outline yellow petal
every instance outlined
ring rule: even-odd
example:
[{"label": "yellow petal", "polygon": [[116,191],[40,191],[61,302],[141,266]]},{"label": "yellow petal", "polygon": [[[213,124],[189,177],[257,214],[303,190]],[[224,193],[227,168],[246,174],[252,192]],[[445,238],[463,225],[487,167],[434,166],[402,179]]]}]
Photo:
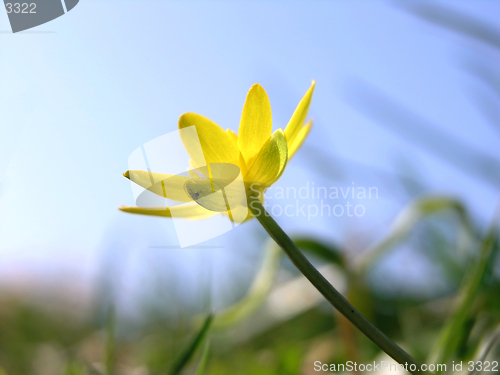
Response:
[{"label": "yellow petal", "polygon": [[300,131],[306,119],[315,86],[315,81],[313,81],[310,87],[299,103],[294,112],[285,130],[286,138],[289,146],[293,144],[295,139]]},{"label": "yellow petal", "polygon": [[155,173],[138,170],[130,170],[125,173],[124,176],[140,186],[160,196],[177,201],[184,202],[191,202],[193,201],[189,195],[184,191],[184,184],[192,178],[181,176]]},{"label": "yellow petal", "polygon": [[197,178],[201,177],[196,171],[196,169],[188,169],[188,174],[193,178]]},{"label": "yellow petal", "polygon": [[[204,175],[204,171],[206,173],[208,173],[208,168],[206,166],[202,166],[198,167],[196,163],[191,159],[190,158],[189,163],[190,167],[192,168],[192,172],[199,174],[199,176],[195,176],[195,177],[199,177],[206,176],[204,177],[209,177],[209,174],[207,174],[207,176]],[[191,176],[191,173],[190,174]]]},{"label": "yellow petal", "polygon": [[[238,146],[238,136],[234,131],[230,129],[226,129],[226,132],[234,142],[237,148]],[[245,173],[246,169],[246,164],[243,156],[240,151],[238,164],[243,173]]]},{"label": "yellow petal", "polygon": [[265,91],[259,84],[255,84],[250,89],[247,95],[240,122],[238,137],[238,146],[247,165],[250,165],[254,158],[259,152],[271,135],[272,129],[272,123],[271,108],[268,97]]},{"label": "yellow petal", "polygon": [[207,178],[198,178],[196,179],[192,179],[185,184],[185,190],[196,203],[211,211],[223,212],[229,209],[241,206],[246,207],[246,192],[244,186],[239,190],[239,186],[235,186],[227,183],[226,181],[222,182],[216,180],[212,181]]},{"label": "yellow petal", "polygon": [[[196,128],[197,137],[192,136],[190,132],[181,132],[181,138],[185,147],[196,167],[206,165],[209,163],[229,163],[238,165],[238,161],[240,152],[237,146],[230,136],[222,128],[212,121],[205,117],[195,113],[184,113],[179,120],[179,129],[184,129],[194,125]],[[198,152],[201,144],[202,153]]]},{"label": "yellow petal", "polygon": [[[250,208],[248,208],[246,213],[246,217],[244,221],[245,222],[250,220],[254,218],[255,217],[252,213]],[[259,200],[260,200],[263,205],[264,203],[264,195],[262,192],[259,196]],[[225,213],[221,213],[224,215],[225,215]]]},{"label": "yellow petal", "polygon": [[235,143],[237,146],[238,137],[236,133],[232,130],[230,129],[226,129],[226,132]]},{"label": "yellow petal", "polygon": [[[212,216],[217,213],[205,209],[201,206],[197,204],[189,204],[185,205],[175,206],[175,218],[186,218],[199,219],[207,217]],[[172,216],[171,211],[169,207],[158,207],[146,208],[131,206],[123,206],[119,208],[121,211],[134,214],[138,214],[152,216],[167,217],[171,218]]]},{"label": "yellow petal", "polygon": [[234,165],[225,163],[214,163],[210,165],[212,178],[195,178],[188,181],[184,186],[185,192],[198,204],[208,210],[218,212],[229,213],[231,220],[238,224],[244,221],[248,214],[246,191],[240,168]]},{"label": "yellow petal", "polygon": [[290,160],[292,157],[297,151],[299,149],[306,138],[313,124],[313,123],[312,119],[309,122],[300,129],[298,134],[291,145],[288,141],[288,146],[289,144],[288,152],[288,159]]},{"label": "yellow petal", "polygon": [[287,162],[288,155],[287,144],[284,133],[282,129],[277,129],[264,145],[252,164],[249,169],[248,173],[244,179],[247,185],[256,183],[261,185],[256,187],[257,189],[267,187],[276,181],[280,177],[284,170]]}]

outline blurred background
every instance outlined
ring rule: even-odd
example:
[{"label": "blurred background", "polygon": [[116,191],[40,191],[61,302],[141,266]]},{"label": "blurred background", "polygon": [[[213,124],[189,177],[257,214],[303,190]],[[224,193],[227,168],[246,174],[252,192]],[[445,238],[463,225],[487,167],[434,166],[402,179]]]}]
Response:
[{"label": "blurred background", "polygon": [[[328,363],[367,362],[383,357],[376,347],[338,316],[294,269],[290,262],[280,257],[257,221],[252,221],[202,245],[180,250],[171,220],[125,214],[116,207],[135,204],[129,182],[123,177],[131,152],[152,139],[177,129],[177,120],[183,112],[197,112],[236,132],[247,90],[257,82],[268,92],[273,112],[273,129],[284,128],[312,79],[317,82],[310,112],[315,124],[308,138],[268,196],[270,206],[297,205],[296,197],[279,198],[279,188],[375,189],[371,197],[344,196],[323,200],[330,205],[362,205],[364,215],[277,215],[276,220],[341,292],[378,327],[421,361],[432,358],[431,351],[452,308],[469,263],[475,265],[497,209],[500,180],[500,3],[492,1],[457,2],[309,1],[82,1],[71,13],[36,28],[12,35],[6,13],[0,11],[0,125],[2,130],[0,157],[0,374],[164,374],[171,370],[211,310],[215,313],[209,344],[196,352],[184,369],[185,373],[230,374],[313,374],[313,361]],[[472,309],[475,314],[463,323],[453,358],[467,360],[479,352],[500,321],[500,267],[495,236]],[[307,196],[299,204],[320,205],[322,198]],[[500,358],[499,349],[492,348],[489,356]]]}]

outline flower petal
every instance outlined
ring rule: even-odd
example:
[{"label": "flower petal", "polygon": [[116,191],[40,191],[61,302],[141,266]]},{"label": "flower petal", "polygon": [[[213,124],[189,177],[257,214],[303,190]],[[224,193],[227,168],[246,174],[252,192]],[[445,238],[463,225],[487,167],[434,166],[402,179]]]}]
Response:
[{"label": "flower petal", "polygon": [[[226,132],[234,142],[234,143],[238,148],[238,136],[234,131],[230,129],[226,129]],[[245,173],[246,169],[246,164],[243,156],[240,151],[239,155],[239,159],[238,164],[243,173]]]},{"label": "flower petal", "polygon": [[[189,204],[183,205],[175,206],[175,218],[185,218],[200,219],[215,215],[216,213],[208,210],[197,204]],[[138,214],[152,216],[167,217],[171,218],[172,214],[169,207],[156,207],[146,208],[131,206],[123,206],[119,208],[121,211],[134,214]]]},{"label": "flower petal", "polygon": [[226,129],[226,132],[235,143],[237,147],[237,145],[238,137],[236,133],[232,130],[230,129]]},{"label": "flower petal", "polygon": [[284,170],[288,159],[288,150],[285,135],[282,129],[277,129],[272,135],[265,144],[250,167],[247,174],[244,178],[245,182],[247,185],[255,183],[260,184],[260,188],[268,187],[276,181],[280,177]]},{"label": "flower petal", "polygon": [[313,120],[309,120],[306,125],[303,126],[299,131],[299,132],[291,145],[288,141],[289,148],[288,151],[288,159],[291,159],[292,157],[297,151],[299,149],[306,138],[313,124]]},{"label": "flower petal", "polygon": [[300,131],[306,119],[315,86],[315,81],[313,80],[310,87],[299,103],[294,112],[290,120],[285,129],[285,133],[287,141],[289,146],[293,144],[295,139]]},{"label": "flower petal", "polygon": [[[189,160],[189,164],[192,169],[195,173],[199,174],[200,175],[195,177],[202,177],[204,176],[209,178],[208,167],[204,166],[202,166],[198,167],[196,163],[191,159]],[[208,174],[207,176],[203,173],[207,173]],[[191,173],[190,174],[191,176]]]},{"label": "flower petal", "polygon": [[240,122],[238,137],[238,146],[247,165],[250,165],[254,158],[259,152],[271,135],[272,129],[272,119],[270,103],[266,92],[259,84],[255,84],[250,89],[247,95]]},{"label": "flower petal", "polygon": [[188,174],[193,178],[197,178],[202,177],[202,176],[198,174],[196,169],[188,169]]},{"label": "flower petal", "polygon": [[138,170],[130,170],[123,174],[128,179],[142,187],[162,197],[181,202],[191,202],[193,201],[189,195],[184,191],[184,184],[192,178],[181,176],[155,173]]},{"label": "flower petal", "polygon": [[246,207],[247,203],[246,195],[244,185],[240,186],[236,184],[227,183],[227,181],[215,180],[212,181],[207,178],[196,178],[187,182],[184,188],[193,200],[198,204],[211,211],[222,212],[242,206]]},{"label": "flower petal", "polygon": [[[238,148],[231,136],[225,132],[222,128],[212,121],[205,117],[195,113],[184,113],[179,120],[179,129],[183,129],[194,125],[196,128],[197,137],[192,136],[190,132],[181,132],[181,139],[188,153],[197,167],[206,165],[209,163],[228,163],[238,165],[238,162],[240,153]],[[199,151],[199,147],[201,143],[202,154]]]}]

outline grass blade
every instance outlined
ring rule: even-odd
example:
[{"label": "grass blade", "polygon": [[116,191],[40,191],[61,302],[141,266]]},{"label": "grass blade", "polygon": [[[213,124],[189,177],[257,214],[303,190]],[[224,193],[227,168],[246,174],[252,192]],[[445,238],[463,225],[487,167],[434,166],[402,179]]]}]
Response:
[{"label": "grass blade", "polygon": [[481,243],[480,248],[479,259],[470,265],[469,270],[463,283],[456,304],[454,311],[447,324],[445,324],[438,342],[438,347],[436,351],[436,359],[435,363],[446,363],[451,360],[460,344],[460,340],[464,326],[467,320],[475,298],[479,289],[489,262],[491,258],[490,256],[498,236],[498,222],[495,218],[491,227]]},{"label": "grass blade", "polygon": [[206,366],[208,362],[210,344],[208,339],[205,343],[203,350],[201,359],[195,375],[204,375],[205,373]]},{"label": "grass blade", "polygon": [[109,310],[108,315],[106,326],[106,332],[105,355],[105,375],[113,375],[114,370],[115,358],[115,349],[116,333],[115,335],[116,327],[116,312],[112,306]]},{"label": "grass blade", "polygon": [[176,375],[180,374],[183,369],[188,363],[209,332],[212,322],[213,322],[214,314],[209,314],[205,320],[200,330],[193,340],[172,367],[170,375]]},{"label": "grass blade", "polygon": [[[490,340],[486,346],[484,350],[480,356],[475,362],[476,363],[483,363],[487,357],[490,351],[495,347],[498,342],[500,342],[500,329],[497,329],[497,330],[492,336]],[[469,375],[474,375],[477,371],[475,367],[475,365],[473,369],[469,371]]]}]

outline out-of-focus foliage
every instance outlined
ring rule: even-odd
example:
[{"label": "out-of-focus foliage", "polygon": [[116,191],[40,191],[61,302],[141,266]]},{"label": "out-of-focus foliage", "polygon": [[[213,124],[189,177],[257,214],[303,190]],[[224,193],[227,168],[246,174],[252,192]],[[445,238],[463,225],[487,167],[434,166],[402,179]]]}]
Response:
[{"label": "out-of-focus foliage", "polygon": [[[97,324],[98,319],[83,318],[66,309],[56,311],[45,306],[32,304],[4,297],[0,314],[0,363],[6,374],[152,374],[178,373],[176,369],[184,368],[182,373],[229,374],[313,374],[313,361],[328,363],[344,363],[351,360],[362,364],[382,357],[380,351],[348,322],[320,300],[311,307],[294,315],[276,318],[269,307],[271,300],[291,301],[291,307],[300,304],[316,291],[307,288],[302,295],[291,297],[284,285],[304,281],[300,275],[289,276],[272,288],[257,310],[243,320],[231,325],[208,330],[210,319],[200,329],[199,320],[192,312],[186,311],[189,322],[170,317],[149,318],[138,326],[111,314],[102,325]],[[295,240],[320,268],[331,264],[346,283],[344,293],[356,307],[395,341],[401,343],[421,361],[426,361],[455,303],[455,292],[460,288],[461,280],[454,277],[448,278],[450,286],[449,292],[440,296],[417,298],[400,294],[388,295],[380,292],[371,281],[370,270],[376,263],[364,267],[361,274],[356,259],[346,258],[347,253],[334,246],[303,237]],[[477,292],[469,306],[470,312],[460,326],[457,345],[452,358],[464,360],[478,358],[479,353],[500,321],[500,305],[498,301],[500,281],[490,266],[476,286]],[[465,255],[469,261],[454,265],[455,271],[463,276],[470,264],[475,265],[479,259],[477,251]],[[422,230],[420,236],[433,237],[436,232],[434,217],[422,218],[430,227]],[[443,240],[433,242],[432,252],[446,251],[450,244]],[[488,265],[493,264],[498,255],[498,241],[494,241],[492,250],[488,255]],[[489,358],[498,358],[500,348],[490,344]],[[437,263],[442,258],[442,270],[447,268],[447,257],[433,258]],[[278,266],[273,263],[263,262],[263,269]],[[484,239],[479,239],[476,246],[484,246]],[[262,326],[262,322],[271,320],[272,324]]]}]

